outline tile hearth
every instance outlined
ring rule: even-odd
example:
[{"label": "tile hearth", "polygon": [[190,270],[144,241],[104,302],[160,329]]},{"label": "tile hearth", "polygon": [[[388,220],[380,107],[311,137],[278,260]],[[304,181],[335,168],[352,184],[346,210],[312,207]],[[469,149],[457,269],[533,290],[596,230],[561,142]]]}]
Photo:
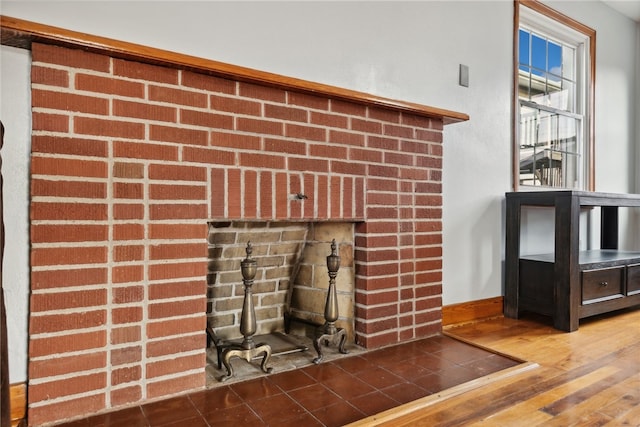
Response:
[{"label": "tile hearth", "polygon": [[349,355],[340,355],[335,348],[326,349],[324,361],[317,366],[310,362],[316,355],[312,345],[307,351],[293,353],[272,358],[274,369],[272,374],[263,374],[258,364],[254,366],[241,359],[234,359],[235,377],[222,384],[213,378],[224,372],[216,370],[216,349],[209,349],[208,389],[59,425],[59,427],[170,427],[185,426],[196,427],[245,425],[250,426],[340,426],[441,391],[492,373],[518,365],[518,361],[475,347],[446,336],[439,335],[432,337],[368,352],[355,346],[347,346]]}]

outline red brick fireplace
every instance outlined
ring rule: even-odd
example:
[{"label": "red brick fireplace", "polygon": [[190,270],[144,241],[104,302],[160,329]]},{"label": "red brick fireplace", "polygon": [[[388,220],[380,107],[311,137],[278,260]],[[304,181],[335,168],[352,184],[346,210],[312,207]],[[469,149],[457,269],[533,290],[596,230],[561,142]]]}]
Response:
[{"label": "red brick fireplace", "polygon": [[354,222],[355,334],[350,340],[369,349],[436,334],[441,330],[442,250],[442,125],[466,119],[465,115],[240,69],[236,76],[217,63],[174,55],[171,61],[150,59],[149,48],[123,54],[120,43],[116,49],[79,42],[18,30],[12,39],[32,42],[31,264],[32,268],[29,337],[28,424],[39,425],[205,387],[208,224],[223,221]]}]

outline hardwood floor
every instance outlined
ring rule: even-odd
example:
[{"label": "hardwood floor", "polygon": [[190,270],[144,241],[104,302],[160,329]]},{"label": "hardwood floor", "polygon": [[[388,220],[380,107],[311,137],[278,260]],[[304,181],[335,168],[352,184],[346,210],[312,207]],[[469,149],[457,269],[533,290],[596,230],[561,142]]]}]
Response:
[{"label": "hardwood floor", "polygon": [[640,309],[636,308],[583,320],[578,331],[567,333],[553,329],[549,318],[528,315],[518,320],[499,317],[471,324],[447,328],[446,333],[468,342],[530,362],[530,369],[507,376],[499,376],[480,387],[447,398],[435,399],[431,396],[354,423],[352,426],[528,426],[640,426]]}]

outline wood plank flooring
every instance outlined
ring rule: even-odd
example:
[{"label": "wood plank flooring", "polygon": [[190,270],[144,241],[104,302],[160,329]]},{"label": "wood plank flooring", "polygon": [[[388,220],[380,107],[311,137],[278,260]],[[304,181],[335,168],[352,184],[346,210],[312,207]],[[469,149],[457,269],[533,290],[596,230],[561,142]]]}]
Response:
[{"label": "wood plank flooring", "polygon": [[533,368],[504,378],[499,378],[473,390],[437,401],[427,398],[407,404],[357,422],[351,426],[525,426],[640,426],[640,310],[637,308],[582,320],[578,331],[570,333],[554,330],[549,319],[541,316],[527,315],[517,320],[499,317],[470,324],[447,328],[446,333],[468,342],[533,363]]}]

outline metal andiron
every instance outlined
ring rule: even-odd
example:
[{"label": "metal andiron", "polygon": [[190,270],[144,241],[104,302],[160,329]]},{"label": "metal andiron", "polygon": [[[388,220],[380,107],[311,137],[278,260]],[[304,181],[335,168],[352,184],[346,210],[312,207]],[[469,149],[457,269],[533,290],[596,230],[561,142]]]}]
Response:
[{"label": "metal andiron", "polygon": [[325,324],[319,331],[318,335],[314,341],[314,347],[319,355],[312,362],[319,365],[323,358],[321,347],[322,342],[328,346],[330,342],[335,343],[339,338],[339,351],[343,354],[347,353],[344,347],[346,336],[346,331],[342,328],[337,328],[335,324],[339,316],[338,309],[338,302],[335,285],[335,281],[340,265],[340,257],[337,253],[337,246],[334,238],[331,244],[331,253],[327,258],[327,265],[329,277],[329,287],[324,312]]},{"label": "metal andiron", "polygon": [[231,357],[240,357],[249,362],[259,354],[265,353],[260,368],[266,373],[270,373],[272,368],[266,366],[271,356],[272,351],[270,346],[266,344],[255,344],[252,338],[257,329],[254,305],[252,295],[252,287],[256,273],[257,267],[257,261],[251,258],[252,247],[249,241],[246,248],[247,257],[241,262],[241,272],[243,277],[244,291],[244,299],[240,322],[240,331],[245,339],[239,344],[231,344],[222,351],[222,361],[227,370],[227,375],[221,378],[220,381],[224,381],[230,378],[234,375],[233,369],[230,363]]}]

